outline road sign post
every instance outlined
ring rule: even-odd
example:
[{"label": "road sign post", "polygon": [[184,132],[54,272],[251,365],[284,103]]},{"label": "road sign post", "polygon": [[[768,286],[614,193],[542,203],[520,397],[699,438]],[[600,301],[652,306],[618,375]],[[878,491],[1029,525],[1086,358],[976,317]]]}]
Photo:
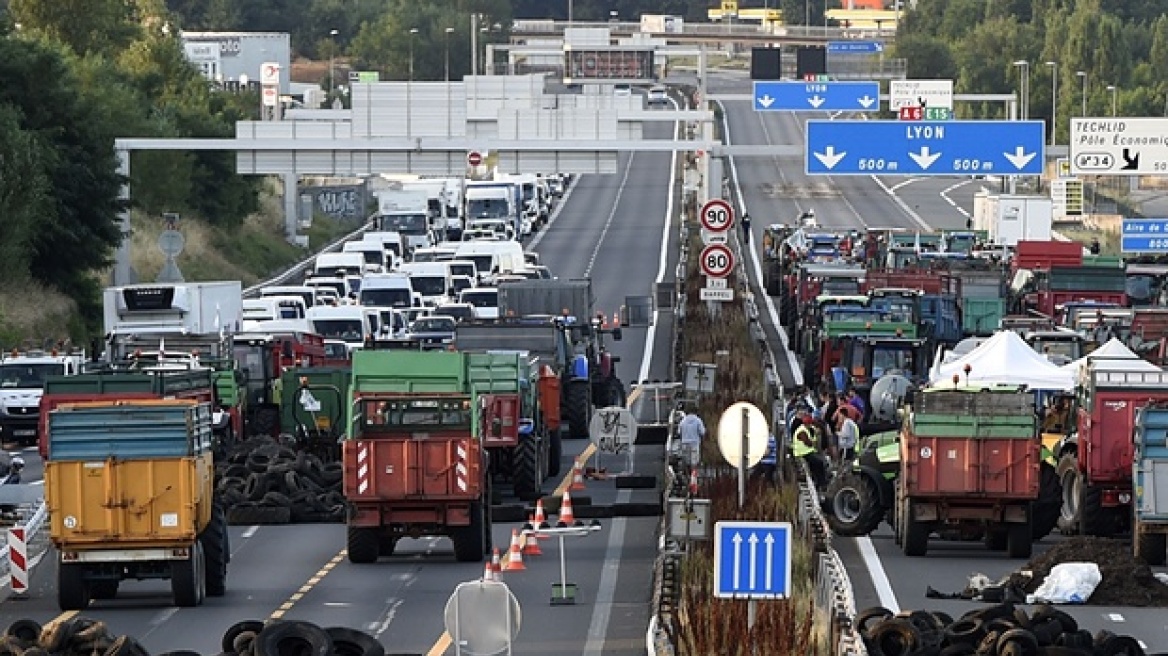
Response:
[{"label": "road sign post", "polygon": [[1070,174],[1075,175],[1111,175],[1134,176],[1153,175],[1162,176],[1168,173],[1168,141],[1163,137],[1168,129],[1168,118],[1128,118],[1114,119],[1092,118],[1072,118],[1071,123],[1070,156]]},{"label": "road sign post", "polygon": [[715,596],[719,598],[746,599],[781,599],[789,597],[791,588],[791,565],[792,525],[788,522],[742,521],[720,521],[715,524],[714,543],[714,556]]},{"label": "road sign post", "polygon": [[754,81],[753,95],[755,111],[878,111],[880,107],[879,99],[880,95],[879,83],[874,81],[831,81],[827,82],[789,81]]},{"label": "road sign post", "polygon": [[1121,235],[1121,251],[1125,253],[1168,253],[1168,219],[1163,218],[1135,219],[1124,218],[1122,222]]},{"label": "road sign post", "polygon": [[705,246],[700,255],[700,265],[703,274],[711,278],[727,278],[735,265],[735,257],[732,251],[724,244],[715,244]]},{"label": "road sign post", "polygon": [[987,174],[1010,175],[1038,175],[1042,173],[1045,149],[1045,123],[1041,121],[959,121],[906,123],[901,121],[841,121],[809,120],[806,126],[806,173],[810,175],[852,175],[895,174],[925,176]]}]

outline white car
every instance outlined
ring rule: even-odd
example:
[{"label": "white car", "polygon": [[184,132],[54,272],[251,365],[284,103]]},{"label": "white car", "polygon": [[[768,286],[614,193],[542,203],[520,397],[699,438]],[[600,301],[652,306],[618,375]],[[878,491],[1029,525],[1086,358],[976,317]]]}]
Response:
[{"label": "white car", "polygon": [[622,97],[627,97],[632,95],[631,85],[627,84],[618,84],[614,86],[614,96]]},{"label": "white car", "polygon": [[662,105],[669,105],[668,87],[657,85],[650,88],[647,95],[647,103],[649,106]]}]

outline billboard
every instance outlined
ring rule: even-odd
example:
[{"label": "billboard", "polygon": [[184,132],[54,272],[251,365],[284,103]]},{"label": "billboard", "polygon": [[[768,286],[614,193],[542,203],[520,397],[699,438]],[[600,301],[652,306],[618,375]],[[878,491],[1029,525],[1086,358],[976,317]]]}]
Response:
[{"label": "billboard", "polygon": [[572,49],[566,46],[565,53],[564,84],[574,84],[584,82],[614,82],[641,83],[654,81],[654,53],[653,49],[591,47],[579,49]]}]

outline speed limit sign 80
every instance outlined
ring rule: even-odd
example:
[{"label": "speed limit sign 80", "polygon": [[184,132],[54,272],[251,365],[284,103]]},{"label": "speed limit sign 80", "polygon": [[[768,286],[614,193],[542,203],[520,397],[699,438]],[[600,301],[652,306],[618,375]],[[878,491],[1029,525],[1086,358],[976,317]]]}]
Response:
[{"label": "speed limit sign 80", "polygon": [[718,233],[732,229],[734,218],[733,209],[729,203],[720,199],[711,199],[702,206],[700,213],[700,219],[702,227],[711,232]]},{"label": "speed limit sign 80", "polygon": [[705,247],[700,254],[700,266],[703,274],[713,278],[723,278],[728,276],[734,267],[735,261],[733,253],[726,245],[714,243]]}]

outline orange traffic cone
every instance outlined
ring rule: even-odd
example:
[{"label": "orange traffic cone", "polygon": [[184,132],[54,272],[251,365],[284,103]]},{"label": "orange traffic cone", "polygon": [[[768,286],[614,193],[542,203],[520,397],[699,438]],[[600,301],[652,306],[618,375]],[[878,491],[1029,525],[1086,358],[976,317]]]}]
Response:
[{"label": "orange traffic cone", "polygon": [[498,580],[493,568],[490,559],[485,563],[482,581],[487,582],[492,582]]},{"label": "orange traffic cone", "polygon": [[569,489],[572,490],[582,490],[586,489],[583,477],[583,465],[580,461],[575,461],[573,467],[573,480]]},{"label": "orange traffic cone", "polygon": [[499,580],[502,568],[500,552],[497,546],[493,550],[490,566],[492,573],[492,580],[497,581]]},{"label": "orange traffic cone", "polygon": [[519,531],[513,528],[507,563],[503,566],[503,571],[521,571],[526,569],[523,560],[523,555],[520,543]]},{"label": "orange traffic cone", "polygon": [[539,539],[550,539],[551,536],[540,532],[540,529],[550,528],[547,522],[544,509],[542,502],[542,499],[537,500],[534,521],[535,537]]},{"label": "orange traffic cone", "polygon": [[[534,528],[531,531],[526,533],[524,537],[523,554],[532,556],[543,555],[542,551],[538,543],[538,536]],[[533,526],[536,524],[533,517],[529,525]]]},{"label": "orange traffic cone", "polygon": [[569,492],[565,491],[561,502],[561,506],[559,514],[559,520],[556,527],[568,527],[576,525],[571,499]]}]

